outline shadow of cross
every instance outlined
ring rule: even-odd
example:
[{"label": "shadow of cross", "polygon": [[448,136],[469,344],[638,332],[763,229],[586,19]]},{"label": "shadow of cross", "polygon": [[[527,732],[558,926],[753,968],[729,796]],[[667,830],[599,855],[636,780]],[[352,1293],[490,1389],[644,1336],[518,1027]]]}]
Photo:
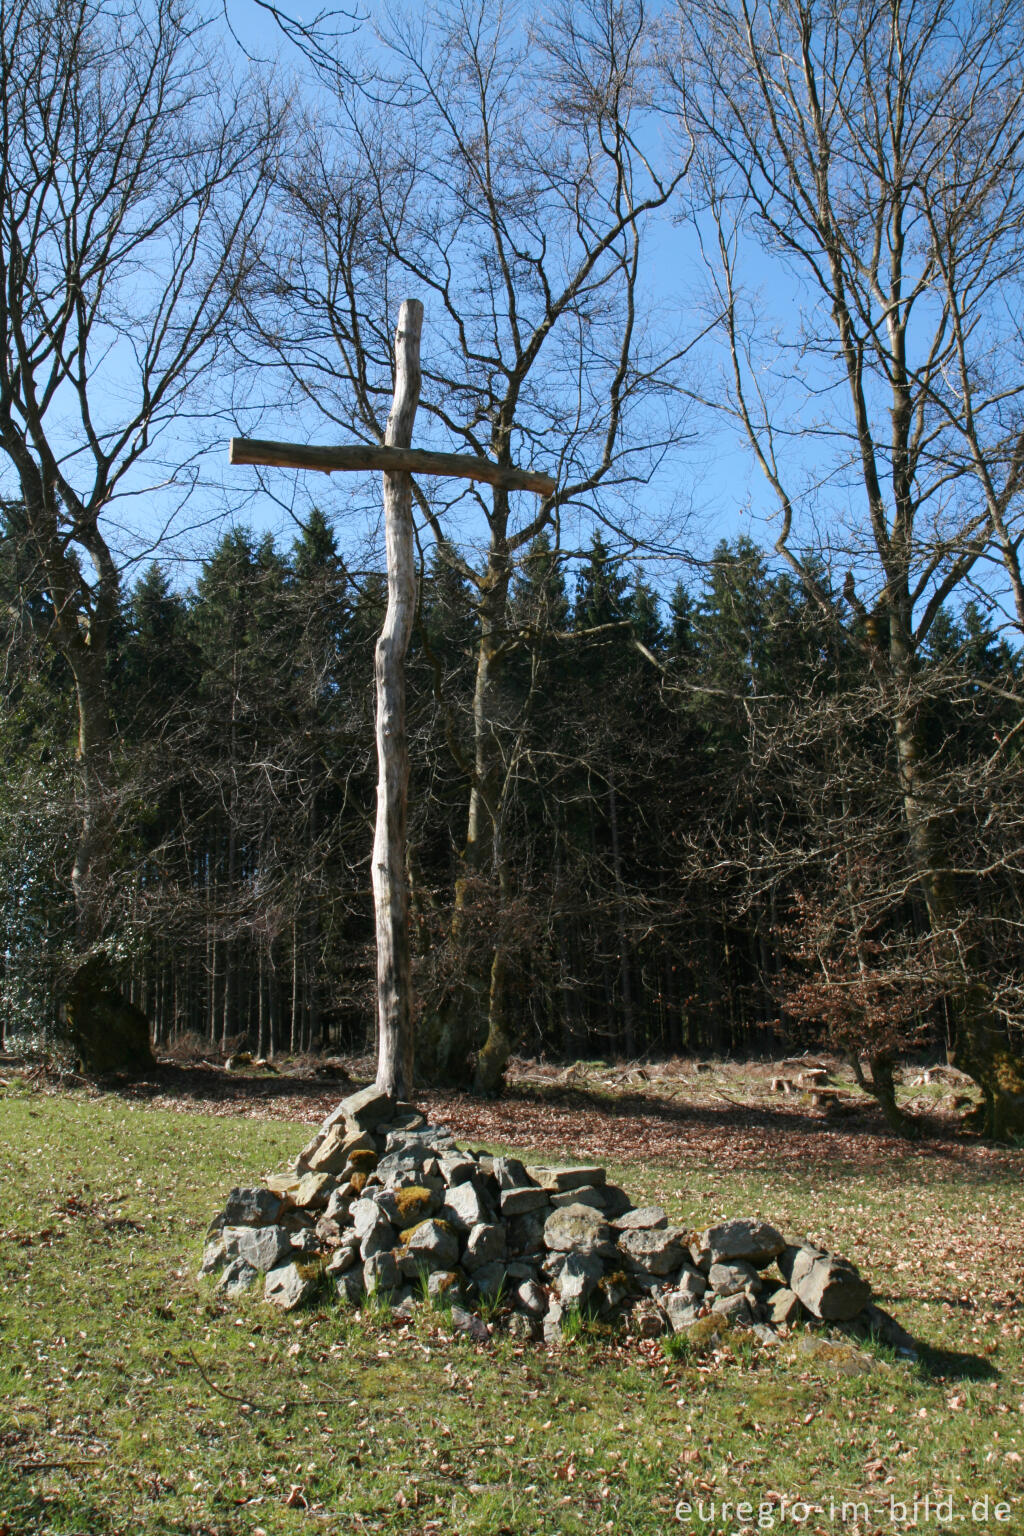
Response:
[{"label": "shadow of cross", "polygon": [[411,477],[415,474],[463,478],[508,490],[521,489],[549,497],[557,486],[552,476],[476,457],[411,448],[412,429],[420,393],[420,344],[423,304],[410,298],[401,305],[395,340],[394,392],[383,445],[362,444],[322,447],[235,438],[230,440],[229,463],[324,471],[383,470],[388,610],[375,648],[376,738],[378,765],[377,811],[372,863],[377,955],[378,1057],[377,1088],[398,1098],[410,1099],[414,1086],[409,901],[406,871],[406,826],[409,767],[405,714],[405,662],[415,613],[416,593]]}]

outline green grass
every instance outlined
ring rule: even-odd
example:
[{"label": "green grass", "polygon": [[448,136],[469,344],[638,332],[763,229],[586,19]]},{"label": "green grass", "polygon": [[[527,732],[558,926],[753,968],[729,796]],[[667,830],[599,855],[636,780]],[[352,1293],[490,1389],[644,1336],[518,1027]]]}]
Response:
[{"label": "green grass", "polygon": [[[812,1171],[772,1163],[770,1146],[757,1173],[647,1165],[612,1169],[637,1200],[663,1202],[677,1217],[705,1225],[717,1215],[758,1213],[832,1242],[860,1263],[888,1307],[930,1347],[914,1367],[877,1348],[868,1373],[841,1377],[789,1347],[773,1352],[726,1344],[718,1355],[668,1355],[658,1340],[626,1349],[587,1334],[555,1352],[498,1338],[489,1347],[445,1338],[445,1312],[427,1308],[405,1329],[327,1304],[289,1318],[253,1302],[223,1306],[196,1276],[204,1229],[228,1188],[283,1164],[307,1136],[300,1125],[160,1112],[113,1097],[59,1096],[15,1086],[0,1099],[0,1527],[5,1536],[254,1536],[304,1532],[439,1532],[446,1536],[711,1533],[772,1529],[859,1533],[906,1529],[888,1517],[889,1503],[952,1494],[965,1531],[1024,1530],[1024,1349],[1019,1306],[1024,1235],[1024,1161],[988,1174],[919,1156],[869,1170],[850,1162]],[[778,1516],[779,1496],[824,1505],[802,1525]],[[970,1520],[972,1500],[1011,1503],[1011,1521]],[[752,1517],[711,1515],[710,1500],[751,1500]],[[858,1523],[838,1506],[863,1499],[880,1512]],[[674,1519],[677,1500],[704,1501],[704,1511]]]}]

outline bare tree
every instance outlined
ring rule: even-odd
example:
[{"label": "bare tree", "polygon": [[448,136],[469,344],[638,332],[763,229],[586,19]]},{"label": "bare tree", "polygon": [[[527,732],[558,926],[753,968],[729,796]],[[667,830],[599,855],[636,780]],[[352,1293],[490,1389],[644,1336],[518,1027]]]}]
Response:
[{"label": "bare tree", "polygon": [[[965,889],[946,856],[945,807],[929,780],[915,676],[922,646],[942,606],[1001,544],[1015,550],[1019,537],[1019,372],[1005,389],[997,369],[999,333],[1015,343],[1024,207],[1021,190],[1024,64],[1019,5],[1005,0],[963,7],[954,0],[713,0],[710,5],[678,0],[678,29],[665,53],[686,132],[698,146],[708,264],[728,362],[716,403],[739,427],[767,480],[779,520],[775,547],[826,613],[858,636],[887,699],[908,843],[933,938],[946,951],[957,997],[956,1054],[986,1093],[988,1130],[1001,1136],[1024,1127],[1024,1064],[985,987],[956,963]],[[742,280],[756,249],[783,285],[783,313],[775,314]]]},{"label": "bare tree", "polygon": [[[509,619],[512,572],[539,533],[571,508],[619,515],[680,436],[677,404],[667,411],[682,348],[670,338],[661,344],[642,306],[642,281],[650,220],[669,202],[682,174],[657,170],[650,114],[651,77],[644,6],[592,0],[517,19],[486,0],[453,0],[390,20],[361,67],[348,55],[332,77],[314,60],[335,95],[329,113],[311,124],[302,155],[280,182],[281,243],[252,298],[256,363],[275,366],[294,398],[315,408],[312,431],[334,423],[368,442],[383,442],[391,373],[389,315],[406,292],[416,292],[426,304],[420,419],[436,441],[503,466],[535,463],[558,476],[558,491],[532,503],[496,484],[455,505],[422,479],[413,488],[421,533],[433,538],[472,588],[479,631],[469,741],[455,744],[470,783],[465,837],[459,852],[450,935],[456,947],[476,908],[500,912],[510,899],[513,877],[502,838],[518,725],[503,713],[502,670],[520,635]],[[420,1026],[420,1055],[436,1075],[455,1082],[474,1068],[478,1087],[497,1087],[510,1049],[504,1006],[508,977],[499,923],[493,928],[487,965],[467,964],[446,1000]]]},{"label": "bare tree", "polygon": [[155,522],[152,501],[168,506],[174,490],[187,490],[199,435],[192,417],[187,445],[176,444],[175,467],[156,463],[157,439],[186,414],[200,385],[205,415],[240,277],[253,257],[255,231],[281,129],[256,80],[235,80],[211,50],[203,19],[173,0],[107,5],[98,0],[0,0],[0,448],[25,509],[26,537],[40,563],[53,609],[52,637],[71,669],[77,698],[81,824],[70,877],[74,889],[79,970],[68,991],[69,1017],[81,1051],[97,1066],[148,1048],[139,1018],[118,1009],[106,963],[114,840],[114,738],[106,676],[109,641],[120,598],[118,507],[133,494]]}]

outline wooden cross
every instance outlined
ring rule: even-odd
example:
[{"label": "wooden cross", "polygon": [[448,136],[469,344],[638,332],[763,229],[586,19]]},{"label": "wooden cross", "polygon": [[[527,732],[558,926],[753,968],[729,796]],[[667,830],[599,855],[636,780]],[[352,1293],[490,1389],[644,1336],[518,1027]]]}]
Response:
[{"label": "wooden cross", "polygon": [[398,1098],[410,1098],[414,1085],[411,967],[406,866],[406,833],[409,766],[405,716],[405,660],[413,626],[416,598],[411,476],[416,473],[465,478],[505,489],[520,489],[552,495],[557,483],[547,475],[468,456],[414,449],[409,445],[420,392],[420,340],[424,308],[419,300],[406,300],[401,306],[395,340],[395,372],[393,400],[383,444],[319,447],[231,438],[229,463],[332,471],[382,470],[388,597],[385,620],[375,650],[377,756],[378,760],[377,814],[372,859],[372,876],[376,925],[378,1001],[378,1088]]}]

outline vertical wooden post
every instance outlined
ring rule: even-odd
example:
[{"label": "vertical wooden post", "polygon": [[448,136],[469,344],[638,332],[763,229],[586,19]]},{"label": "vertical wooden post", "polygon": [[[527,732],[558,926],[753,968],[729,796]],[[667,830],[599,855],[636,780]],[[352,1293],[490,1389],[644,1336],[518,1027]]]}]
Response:
[{"label": "vertical wooden post", "polygon": [[[386,615],[375,653],[378,778],[376,830],[371,860],[376,922],[378,996],[378,1088],[400,1098],[409,1098],[414,1086],[409,905],[405,856],[409,765],[405,715],[405,663],[414,617],[416,597],[411,475],[383,472],[388,601]],[[406,300],[401,307],[395,341],[395,375],[393,401],[384,438],[387,446],[409,448],[420,391],[420,340],[424,307],[418,300]]]}]

